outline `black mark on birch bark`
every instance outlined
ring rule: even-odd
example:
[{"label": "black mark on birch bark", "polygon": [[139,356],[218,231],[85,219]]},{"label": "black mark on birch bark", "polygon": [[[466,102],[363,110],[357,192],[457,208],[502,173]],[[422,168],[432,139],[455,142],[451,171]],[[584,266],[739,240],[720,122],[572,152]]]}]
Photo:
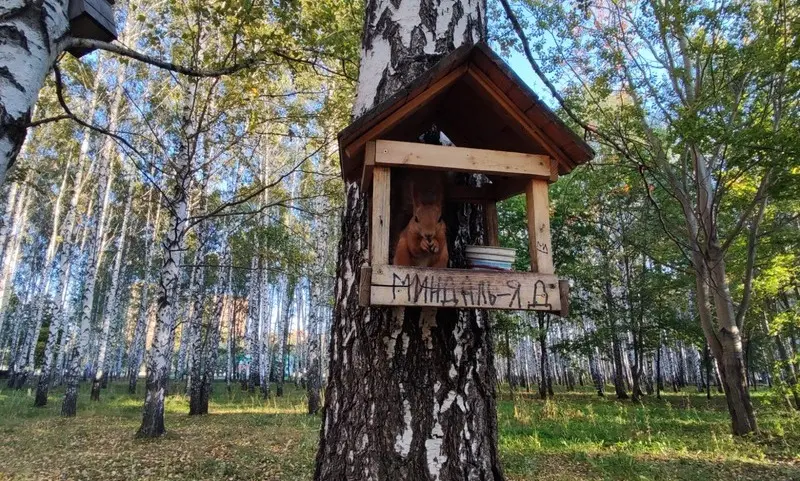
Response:
[{"label": "black mark on birch bark", "polygon": [[432,33],[436,31],[437,12],[436,11],[433,0],[420,0],[419,16],[422,24],[427,30]]},{"label": "black mark on birch bark", "polygon": [[[10,71],[7,67],[0,67],[0,78],[4,78],[16,88],[25,94],[26,89],[17,81],[15,77]],[[5,112],[2,113],[5,114]]]},{"label": "black mark on birch bark", "polygon": [[448,52],[455,49],[454,36],[455,28],[464,15],[464,9],[460,0],[456,0],[453,4],[451,16],[450,20],[444,36],[437,39],[436,48],[436,52]]},{"label": "black mark on birch bark", "polygon": [[0,28],[0,44],[6,44],[13,43],[18,45],[30,54],[30,50],[27,37],[23,31],[13,25],[2,25]]}]

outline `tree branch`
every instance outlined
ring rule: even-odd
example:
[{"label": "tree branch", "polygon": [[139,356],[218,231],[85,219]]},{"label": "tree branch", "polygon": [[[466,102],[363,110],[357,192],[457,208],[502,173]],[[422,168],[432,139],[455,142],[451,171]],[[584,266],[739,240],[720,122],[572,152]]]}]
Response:
[{"label": "tree branch", "polygon": [[31,128],[37,127],[48,123],[59,122],[57,121],[72,119],[72,117],[68,115],[64,114],[65,115],[61,115],[40,119],[35,121],[31,121],[26,127]]},{"label": "tree branch", "polygon": [[[303,165],[307,160],[316,154],[325,147],[328,143],[323,143],[316,149],[302,159],[288,171],[283,174],[273,181],[260,187],[254,191],[243,197],[223,204],[211,211],[201,216],[193,217],[188,218],[185,230],[188,230],[195,225],[210,217],[217,217],[224,216],[221,212],[228,208],[245,203],[255,198],[267,190],[277,185]],[[242,214],[247,214],[251,212],[246,212]]]},{"label": "tree branch", "polygon": [[223,76],[232,74],[259,64],[274,65],[266,62],[263,58],[253,57],[232,65],[215,69],[202,69],[189,67],[144,54],[118,44],[91,39],[68,37],[63,41],[63,48],[98,49],[110,52],[170,71],[193,77],[199,77],[203,78]]},{"label": "tree branch", "polygon": [[[84,127],[91,130],[111,137],[128,148],[141,158],[145,160],[145,156],[140,152],[124,138],[106,129],[94,125],[81,119],[74,114],[69,107],[63,95],[63,87],[64,87],[62,75],[57,63],[53,65],[53,70],[55,78],[56,93],[58,101],[65,113],[66,117],[74,121]],[[149,182],[153,185],[165,199],[169,199],[166,193],[162,190],[158,184],[143,167],[134,161],[134,165],[137,169],[145,178]]]},{"label": "tree branch", "polygon": [[768,196],[764,195],[761,199],[758,212],[751,224],[748,240],[748,248],[742,299],[735,316],[735,321],[740,330],[742,329],[744,317],[749,306],[752,294],[752,282],[754,275],[754,268],[758,239],[758,230],[764,216],[764,212],[768,201]]}]

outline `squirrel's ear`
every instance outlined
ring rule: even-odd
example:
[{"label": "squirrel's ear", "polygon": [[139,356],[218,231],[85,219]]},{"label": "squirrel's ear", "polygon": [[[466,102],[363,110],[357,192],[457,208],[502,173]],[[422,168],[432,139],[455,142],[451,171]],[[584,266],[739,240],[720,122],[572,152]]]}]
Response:
[{"label": "squirrel's ear", "polygon": [[415,222],[419,223],[418,215],[417,217],[415,214],[414,218]]},{"label": "squirrel's ear", "polygon": [[443,219],[443,215],[441,215],[438,220],[438,223],[442,223],[444,221]]}]

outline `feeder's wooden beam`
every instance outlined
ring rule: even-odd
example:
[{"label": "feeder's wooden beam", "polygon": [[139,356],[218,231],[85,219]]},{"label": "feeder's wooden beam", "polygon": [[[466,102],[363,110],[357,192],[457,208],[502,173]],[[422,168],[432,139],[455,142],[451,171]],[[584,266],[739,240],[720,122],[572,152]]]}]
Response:
[{"label": "feeder's wooden beam", "polygon": [[391,184],[390,169],[386,167],[375,167],[373,173],[372,209],[371,218],[371,242],[370,246],[371,250],[370,256],[372,265],[381,264],[388,264],[389,260],[390,229],[390,194]]},{"label": "feeder's wooden beam", "polygon": [[531,271],[542,274],[554,274],[550,228],[549,211],[548,188],[547,180],[531,179],[526,188],[526,204],[529,239],[529,249],[531,260]]},{"label": "feeder's wooden beam", "polygon": [[365,155],[362,173],[361,186],[362,192],[367,192],[372,182],[373,172],[375,164],[376,145],[374,141],[368,141],[365,147]]},{"label": "feeder's wooden beam", "polygon": [[514,310],[538,310],[552,312],[562,312],[562,298],[559,288],[559,279],[554,275],[519,272],[482,271],[476,270],[419,268],[388,265],[373,265],[369,299],[372,306],[399,306],[469,308]]},{"label": "feeder's wooden beam", "polygon": [[498,217],[497,206],[495,202],[488,202],[484,204],[484,210],[485,230],[487,238],[486,243],[487,246],[499,246],[499,236]]},{"label": "feeder's wooden beam", "polygon": [[569,317],[569,281],[565,279],[559,279],[559,287],[561,306],[560,312],[558,314],[562,317]]},{"label": "feeder's wooden beam", "polygon": [[528,176],[549,180],[551,176],[550,158],[545,155],[530,154],[489,150],[447,146],[441,146],[417,143],[381,140],[376,140],[375,164],[391,167],[413,167],[427,169],[519,176]]}]

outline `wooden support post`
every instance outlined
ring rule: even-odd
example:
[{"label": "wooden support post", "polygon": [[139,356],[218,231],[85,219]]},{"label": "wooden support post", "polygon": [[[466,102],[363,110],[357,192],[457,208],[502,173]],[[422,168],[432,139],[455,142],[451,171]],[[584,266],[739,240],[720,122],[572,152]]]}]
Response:
[{"label": "wooden support post", "polygon": [[371,216],[371,262],[372,266],[389,264],[390,224],[390,193],[391,185],[390,168],[376,166],[373,171],[372,213]]},{"label": "wooden support post", "polygon": [[486,202],[484,205],[484,215],[486,236],[486,246],[499,246],[498,219],[497,206],[495,202]]},{"label": "wooden support post", "polygon": [[561,306],[559,314],[562,317],[569,317],[569,281],[564,279],[559,279],[559,286],[560,300]]},{"label": "wooden support post", "polygon": [[548,181],[539,179],[531,179],[526,189],[526,205],[529,237],[529,246],[532,272],[543,274],[554,274],[549,217]]},{"label": "wooden support post", "polygon": [[366,192],[369,188],[371,184],[376,154],[376,146],[375,141],[369,141],[366,145],[362,175],[361,185],[362,191]]}]

